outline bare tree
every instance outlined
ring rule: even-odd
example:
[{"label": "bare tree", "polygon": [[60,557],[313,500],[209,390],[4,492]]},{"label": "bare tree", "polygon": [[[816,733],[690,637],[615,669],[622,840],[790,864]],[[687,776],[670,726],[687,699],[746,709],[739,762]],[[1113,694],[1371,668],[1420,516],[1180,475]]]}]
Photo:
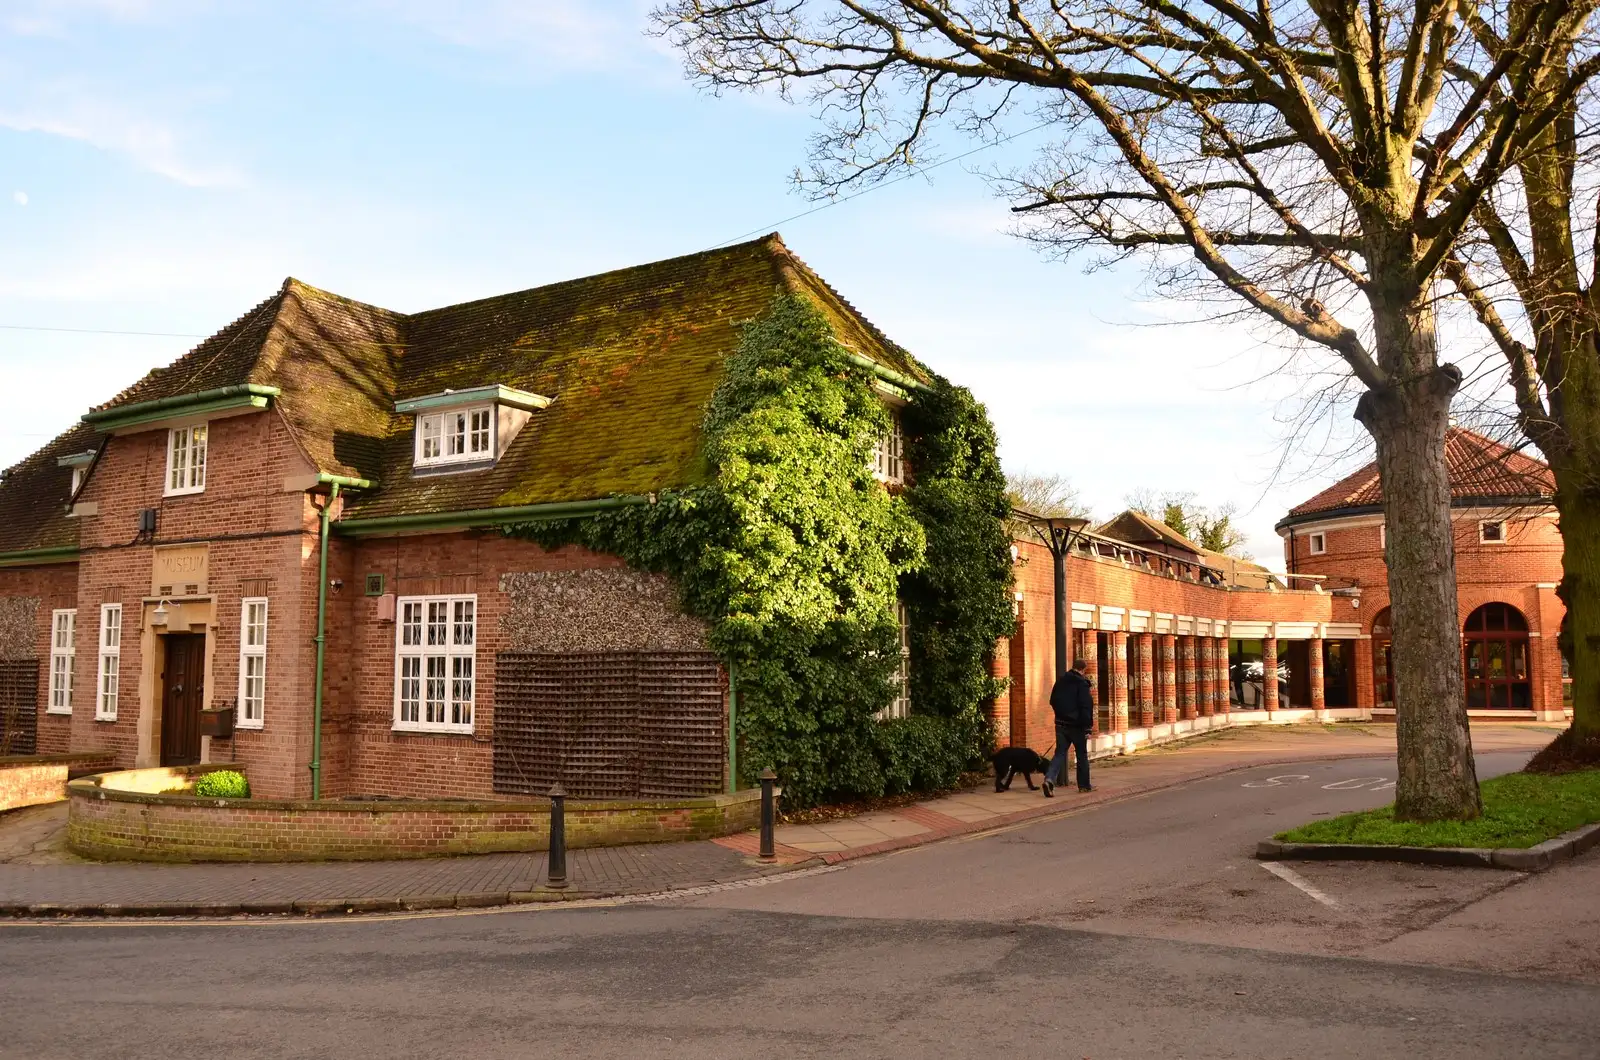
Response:
[{"label": "bare tree", "polygon": [[1012,504],[1036,515],[1052,517],[1089,518],[1091,514],[1089,507],[1082,499],[1080,492],[1063,474],[1036,474],[1025,471],[1007,475],[1007,489]]},{"label": "bare tree", "polygon": [[[1056,252],[1146,253],[1156,282],[1177,293],[1224,292],[1309,346],[1332,351],[1364,389],[1355,416],[1374,437],[1385,494],[1399,747],[1396,816],[1420,820],[1473,817],[1481,812],[1464,703],[1444,438],[1461,371],[1438,357],[1436,281],[1492,190],[1568,109],[1600,63],[1586,34],[1595,0],[1515,0],[1506,8],[1464,0],[1308,0],[1283,6],[1234,0],[667,0],[655,24],[683,52],[690,74],[706,86],[807,91],[822,117],[810,182],[824,193],[914,165],[947,120],[968,135],[999,138],[1021,112],[1050,124],[1060,135],[1010,187],[1031,237]],[[1503,45],[1491,48],[1462,26],[1488,24]]]},{"label": "bare tree", "polygon": [[[1572,663],[1574,714],[1573,727],[1557,743],[1555,760],[1600,762],[1600,245],[1594,220],[1600,213],[1600,193],[1592,163],[1600,146],[1600,111],[1592,92],[1562,93],[1561,80],[1588,60],[1567,44],[1547,57],[1547,80],[1535,84],[1527,97],[1534,107],[1556,107],[1558,116],[1514,158],[1513,173],[1473,204],[1472,239],[1462,240],[1443,264],[1446,275],[1505,358],[1520,430],[1547,456],[1557,483],[1556,501],[1564,543],[1564,576],[1558,590],[1568,609],[1562,644]],[[1469,29],[1486,55],[1499,59],[1518,49],[1515,21],[1468,20]]]}]

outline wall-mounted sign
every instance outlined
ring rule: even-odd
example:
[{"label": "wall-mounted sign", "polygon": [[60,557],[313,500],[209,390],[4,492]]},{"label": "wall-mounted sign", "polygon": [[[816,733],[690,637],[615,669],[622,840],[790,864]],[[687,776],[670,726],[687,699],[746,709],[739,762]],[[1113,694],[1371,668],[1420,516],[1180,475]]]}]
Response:
[{"label": "wall-mounted sign", "polygon": [[207,544],[155,548],[152,572],[151,595],[168,598],[204,595],[208,592],[209,552]]}]

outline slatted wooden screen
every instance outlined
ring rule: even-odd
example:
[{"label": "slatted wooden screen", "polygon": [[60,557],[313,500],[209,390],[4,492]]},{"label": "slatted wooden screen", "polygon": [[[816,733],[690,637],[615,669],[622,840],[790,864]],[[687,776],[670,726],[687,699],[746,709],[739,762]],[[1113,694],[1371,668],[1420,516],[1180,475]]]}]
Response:
[{"label": "slatted wooden screen", "polygon": [[28,755],[37,753],[36,735],[38,698],[40,677],[40,662],[35,659],[0,661],[0,755]]},{"label": "slatted wooden screen", "polygon": [[544,795],[558,778],[570,795],[585,797],[686,797],[713,794],[724,789],[726,684],[716,656],[702,652],[619,652],[559,654],[503,653],[496,656],[494,723],[494,791],[505,794]]}]

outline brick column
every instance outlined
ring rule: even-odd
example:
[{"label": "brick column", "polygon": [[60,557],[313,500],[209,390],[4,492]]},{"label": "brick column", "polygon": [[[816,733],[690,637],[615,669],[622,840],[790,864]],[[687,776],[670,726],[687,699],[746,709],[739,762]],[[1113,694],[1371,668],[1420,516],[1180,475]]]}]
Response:
[{"label": "brick column", "polygon": [[[997,747],[1007,746],[1010,741],[1010,696],[1008,687],[985,705]],[[988,667],[990,677],[999,680],[1008,680],[1010,670],[1010,638],[1000,638],[995,645]]]},{"label": "brick column", "polygon": [[1308,666],[1311,704],[1311,708],[1317,712],[1319,720],[1324,716],[1326,708],[1325,697],[1325,685],[1323,659],[1323,639],[1315,638],[1308,641]]},{"label": "brick column", "polygon": [[1263,641],[1263,684],[1262,705],[1270,717],[1271,713],[1279,709],[1279,697],[1277,659],[1277,640],[1275,636],[1268,636]]},{"label": "brick column", "polygon": [[1159,654],[1159,668],[1161,676],[1159,691],[1159,705],[1158,718],[1161,723],[1169,723],[1177,720],[1179,715],[1178,700],[1177,647],[1175,637],[1169,634],[1163,634],[1156,637]]},{"label": "brick column", "polygon": [[1216,691],[1213,698],[1216,703],[1216,714],[1227,714],[1232,708],[1232,697],[1234,697],[1234,682],[1230,681],[1229,660],[1227,653],[1227,637],[1217,637],[1216,642]]},{"label": "brick column", "polygon": [[1196,672],[1195,717],[1209,717],[1213,712],[1214,652],[1214,638],[1196,636],[1195,640]]},{"label": "brick column", "polygon": [[1195,717],[1196,700],[1198,683],[1196,670],[1197,664],[1195,645],[1195,638],[1190,636],[1177,636],[1177,700],[1181,719],[1191,719]]},{"label": "brick column", "polygon": [[1137,658],[1137,695],[1136,699],[1138,726],[1148,728],[1156,723],[1156,703],[1154,637],[1147,633],[1135,635]]},{"label": "brick column", "polygon": [[1128,635],[1124,632],[1111,632],[1108,637],[1110,680],[1109,730],[1119,732],[1128,729],[1129,711],[1129,692]]},{"label": "brick column", "polygon": [[1108,727],[1105,717],[1105,705],[1108,701],[1106,691],[1100,688],[1099,677],[1099,644],[1096,630],[1086,630],[1080,632],[1082,646],[1075,657],[1086,661],[1088,665],[1088,675],[1093,685],[1093,692],[1096,705],[1094,728],[1090,731],[1097,733],[1107,731]]}]

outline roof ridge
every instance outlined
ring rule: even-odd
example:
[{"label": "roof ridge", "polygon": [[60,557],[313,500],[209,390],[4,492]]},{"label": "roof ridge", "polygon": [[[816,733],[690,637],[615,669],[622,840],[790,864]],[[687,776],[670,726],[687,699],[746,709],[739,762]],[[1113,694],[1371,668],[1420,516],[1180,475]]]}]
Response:
[{"label": "roof ridge", "polygon": [[[904,347],[891,338],[796,253],[784,243],[780,235],[775,232],[764,238],[773,244],[780,264],[779,272],[780,282],[794,294],[802,294],[782,267],[784,263],[798,270],[817,284],[849,314],[863,326],[869,334],[886,348],[898,353],[923,376],[923,382],[931,381],[931,372]],[[869,351],[857,351],[869,357]]]},{"label": "roof ridge", "polygon": [[772,242],[782,246],[781,238],[775,231],[754,239],[723,246],[708,248],[689,253],[566,279],[430,308],[411,313],[397,314],[406,320],[410,320],[448,311],[458,310],[518,295],[532,294],[536,292],[552,292],[563,288],[648,270],[663,268],[692,260],[728,255]]}]

